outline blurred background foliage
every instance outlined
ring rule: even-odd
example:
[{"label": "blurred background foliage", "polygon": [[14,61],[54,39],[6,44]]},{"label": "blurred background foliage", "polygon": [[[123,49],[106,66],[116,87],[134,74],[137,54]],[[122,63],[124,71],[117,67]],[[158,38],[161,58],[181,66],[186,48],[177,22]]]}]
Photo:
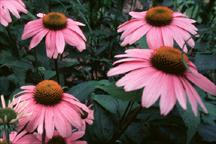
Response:
[{"label": "blurred background foliage", "polygon": [[[190,110],[184,111],[177,105],[173,111],[166,117],[160,116],[158,104],[148,109],[140,109],[139,106],[141,93],[138,91],[127,93],[121,88],[117,88],[115,85],[116,78],[107,78],[106,73],[112,66],[115,54],[122,53],[126,49],[131,47],[120,47],[119,34],[116,32],[118,25],[130,18],[128,12],[132,10],[140,11],[145,10],[154,5],[163,5],[171,7],[174,11],[181,11],[197,21],[196,25],[199,30],[199,37],[195,37],[196,43],[196,48],[191,51],[190,56],[191,60],[195,62],[200,72],[216,83],[216,0],[110,0],[24,0],[29,11],[34,15],[40,12],[46,13],[50,11],[55,11],[64,12],[67,16],[86,24],[82,29],[87,37],[87,49],[81,53],[77,52],[73,47],[66,46],[66,50],[57,62],[60,82],[64,87],[67,92],[73,94],[86,104],[92,104],[95,111],[95,120],[93,125],[88,128],[85,138],[89,144],[112,144],[114,143],[123,144],[211,144],[216,143],[216,98],[205,93],[197,88],[210,113],[205,114],[201,111],[198,117],[195,117]],[[28,51],[29,40],[21,41],[21,35],[25,24],[34,18],[31,14],[21,16],[21,20],[14,19],[12,23],[7,27],[0,26],[0,93],[5,95],[9,99],[18,91],[20,86],[28,84],[35,84],[44,79],[57,79],[55,67],[55,61],[48,59],[45,53],[44,42],[31,51]],[[147,47],[144,37],[132,47],[138,46],[143,48]],[[138,114],[136,119],[133,114]]]}]

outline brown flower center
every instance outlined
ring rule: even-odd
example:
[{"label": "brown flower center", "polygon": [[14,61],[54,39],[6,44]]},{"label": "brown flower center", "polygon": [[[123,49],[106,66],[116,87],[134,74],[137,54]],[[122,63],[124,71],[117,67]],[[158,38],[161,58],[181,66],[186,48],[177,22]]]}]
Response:
[{"label": "brown flower center", "polygon": [[63,137],[59,136],[54,136],[53,138],[49,140],[47,144],[66,144],[66,142]]},{"label": "brown flower center", "polygon": [[42,18],[44,27],[49,29],[52,30],[59,30],[64,29],[67,25],[67,18],[63,13],[55,12],[51,12],[47,14]]},{"label": "brown flower center", "polygon": [[179,50],[175,48],[170,47],[166,47],[164,46],[160,48],[155,50],[151,58],[151,64],[157,69],[169,74],[179,75],[183,75],[187,68],[184,62],[188,63],[188,57]]},{"label": "brown flower center", "polygon": [[40,104],[47,105],[49,106],[54,105],[60,102],[62,99],[63,90],[61,86],[56,82],[52,80],[45,80],[41,82],[36,85],[36,88],[34,96],[35,101]]},{"label": "brown flower center", "polygon": [[172,22],[173,16],[172,18],[173,11],[167,7],[163,6],[155,6],[157,7],[150,8],[147,12],[145,18],[148,24],[149,23],[151,25],[159,27],[159,26],[163,26],[168,25]]}]

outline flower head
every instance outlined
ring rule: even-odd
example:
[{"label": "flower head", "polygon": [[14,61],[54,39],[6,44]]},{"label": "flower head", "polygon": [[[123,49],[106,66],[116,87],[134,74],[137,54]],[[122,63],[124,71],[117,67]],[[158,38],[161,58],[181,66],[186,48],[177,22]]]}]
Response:
[{"label": "flower head", "polygon": [[185,15],[181,13],[177,12],[173,12],[172,10],[167,7],[162,6],[159,6],[151,8],[149,10],[141,12],[132,12],[128,13],[132,16],[132,19],[122,24],[118,27],[118,32],[123,32],[120,38],[124,41],[120,45],[124,46],[128,44],[130,45],[134,43],[139,40],[139,39],[145,35],[146,35],[147,45],[148,43],[149,48],[153,49],[158,48],[162,46],[168,46],[173,47],[174,43],[174,41],[186,52],[187,52],[187,48],[185,44],[186,43],[191,47],[193,48],[195,44],[193,39],[191,38],[192,36],[197,34],[197,28],[192,24],[196,21],[190,19]]},{"label": "flower head", "polygon": [[25,116],[23,113],[23,111],[25,108],[25,104],[20,104],[18,100],[17,103],[14,107],[13,102],[8,104],[8,106],[7,106],[3,95],[1,95],[1,100],[2,108],[0,108],[0,125],[3,124],[12,125],[10,126],[16,125],[19,119]]},{"label": "flower head", "polygon": [[142,106],[148,108],[151,106],[160,98],[160,108],[161,114],[166,115],[172,110],[176,103],[178,101],[182,108],[187,109],[186,94],[188,99],[192,106],[192,109],[195,115],[197,115],[198,109],[198,103],[206,113],[207,110],[201,99],[196,91],[193,87],[191,83],[196,85],[205,91],[213,95],[216,95],[216,85],[210,81],[208,79],[198,72],[194,64],[189,60],[187,56],[177,49],[170,47],[166,47],[164,46],[154,50],[148,49],[134,49],[126,50],[126,54],[122,54],[115,56],[123,59],[117,60],[114,64],[119,64],[108,72],[108,76],[112,76],[122,74],[126,74],[121,79],[117,81],[116,85],[120,87],[123,86],[126,91],[131,91],[139,89],[144,88],[141,102]]},{"label": "flower head", "polygon": [[47,138],[52,138],[55,130],[63,137],[67,137],[71,135],[74,129],[75,130],[83,129],[83,124],[82,113],[84,112],[88,113],[90,110],[88,107],[81,103],[73,96],[69,94],[64,92],[60,85],[56,82],[52,80],[44,80],[39,83],[35,86],[25,86],[21,87],[22,91],[15,100],[20,98],[20,103],[24,102],[27,103],[27,107],[24,112],[27,113],[32,113],[31,117],[22,120],[20,128],[26,126],[27,131],[32,132],[36,129],[39,134],[46,133]]},{"label": "flower head", "polygon": [[29,49],[31,49],[37,46],[45,36],[46,52],[48,57],[56,59],[58,55],[63,53],[65,47],[65,43],[66,43],[77,48],[80,52],[87,48],[85,43],[86,39],[86,38],[83,33],[79,27],[79,26],[83,26],[85,25],[79,22],[78,22],[66,17],[63,13],[57,12],[49,12],[51,13],[43,14],[38,14],[39,17],[40,18],[29,22],[25,25],[24,31],[22,35],[22,40],[24,40],[33,37],[30,44]]},{"label": "flower head", "polygon": [[11,19],[10,13],[12,13],[16,18],[20,18],[20,14],[18,13],[26,13],[28,12],[25,7],[25,5],[22,0],[0,0],[0,24],[4,25],[2,26],[7,26],[11,21],[12,23],[12,17]]}]

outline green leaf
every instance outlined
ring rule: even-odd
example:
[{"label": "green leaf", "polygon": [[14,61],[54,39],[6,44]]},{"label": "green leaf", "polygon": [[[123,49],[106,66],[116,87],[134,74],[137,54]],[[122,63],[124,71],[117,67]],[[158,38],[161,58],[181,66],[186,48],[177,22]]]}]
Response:
[{"label": "green leaf", "polygon": [[117,87],[116,86],[114,82],[110,82],[105,80],[103,81],[98,82],[101,84],[97,86],[97,88],[102,90],[106,92],[112,96],[118,98],[122,100],[129,100],[134,99],[139,101],[140,99],[141,93],[137,91],[135,92],[125,92],[124,89]]},{"label": "green leaf", "polygon": [[191,141],[193,137],[196,133],[198,129],[200,122],[200,118],[198,115],[197,117],[195,116],[194,115],[191,109],[191,107],[190,109],[188,104],[188,108],[185,112],[180,106],[177,107],[180,115],[182,118],[187,128],[187,137],[186,144],[189,144]]},{"label": "green leaf", "polygon": [[144,48],[148,48],[147,42],[146,41],[146,37],[145,36],[143,37],[138,41],[136,42],[139,47]]},{"label": "green leaf", "polygon": [[94,100],[101,106],[105,109],[111,113],[115,114],[117,111],[117,106],[118,104],[116,100],[112,97],[108,95],[93,95],[92,98]]},{"label": "green leaf", "polygon": [[96,86],[97,84],[98,86],[98,82],[96,81],[86,81],[88,82],[84,82],[77,85],[73,87],[68,90],[68,93],[70,93],[74,95],[76,97],[81,101],[83,101],[89,98],[90,94],[95,90]]}]

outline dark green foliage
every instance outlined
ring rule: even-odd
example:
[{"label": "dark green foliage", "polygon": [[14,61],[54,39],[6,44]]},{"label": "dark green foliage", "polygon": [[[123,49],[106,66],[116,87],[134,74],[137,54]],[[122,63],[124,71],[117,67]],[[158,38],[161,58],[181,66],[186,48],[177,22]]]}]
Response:
[{"label": "dark green foliage", "polygon": [[[117,26],[129,18],[128,14],[124,13],[126,0],[28,0],[24,0],[29,11],[34,15],[40,12],[46,13],[50,11],[64,12],[68,16],[85,24],[86,26],[82,28],[87,38],[87,48],[84,52],[80,53],[72,47],[67,45],[65,49],[65,54],[60,57],[58,62],[60,83],[64,86],[64,90],[74,95],[84,103],[93,104],[95,116],[95,120],[93,125],[88,127],[85,137],[89,144],[104,144],[109,142],[124,125],[127,121],[124,117],[125,110],[128,106],[128,111],[133,112],[139,107],[142,91],[138,91],[127,93],[121,88],[115,86],[115,78],[107,78],[106,73],[112,66],[115,54],[123,53],[125,48],[120,46],[119,34],[117,32]],[[182,110],[178,105],[167,117],[160,116],[158,104],[148,109],[143,109],[118,139],[115,143],[122,144],[210,144],[216,143],[216,98],[205,93],[200,90],[198,91],[207,107],[209,113],[205,114],[201,112],[197,117],[193,115],[189,107],[187,111]],[[6,28],[0,25],[0,94],[4,94],[8,99],[18,92],[20,86],[30,84],[36,84],[44,79],[52,79],[57,80],[54,61],[47,58],[43,42],[31,51],[28,52],[29,40],[22,41],[21,37],[25,23],[35,18],[31,14],[25,15],[23,14],[21,19],[14,19],[12,23]],[[196,63],[199,70],[212,81],[216,82],[216,66],[215,62],[216,56],[216,4],[215,0],[204,1],[202,0],[154,0],[154,5],[161,4],[171,7],[176,11],[184,12],[190,17],[196,20],[200,36],[196,38],[196,47],[191,53],[191,59]],[[134,45],[147,48],[145,38],[143,38]],[[152,3],[148,0],[141,0],[145,11]],[[132,0],[133,5],[138,0]]]}]

